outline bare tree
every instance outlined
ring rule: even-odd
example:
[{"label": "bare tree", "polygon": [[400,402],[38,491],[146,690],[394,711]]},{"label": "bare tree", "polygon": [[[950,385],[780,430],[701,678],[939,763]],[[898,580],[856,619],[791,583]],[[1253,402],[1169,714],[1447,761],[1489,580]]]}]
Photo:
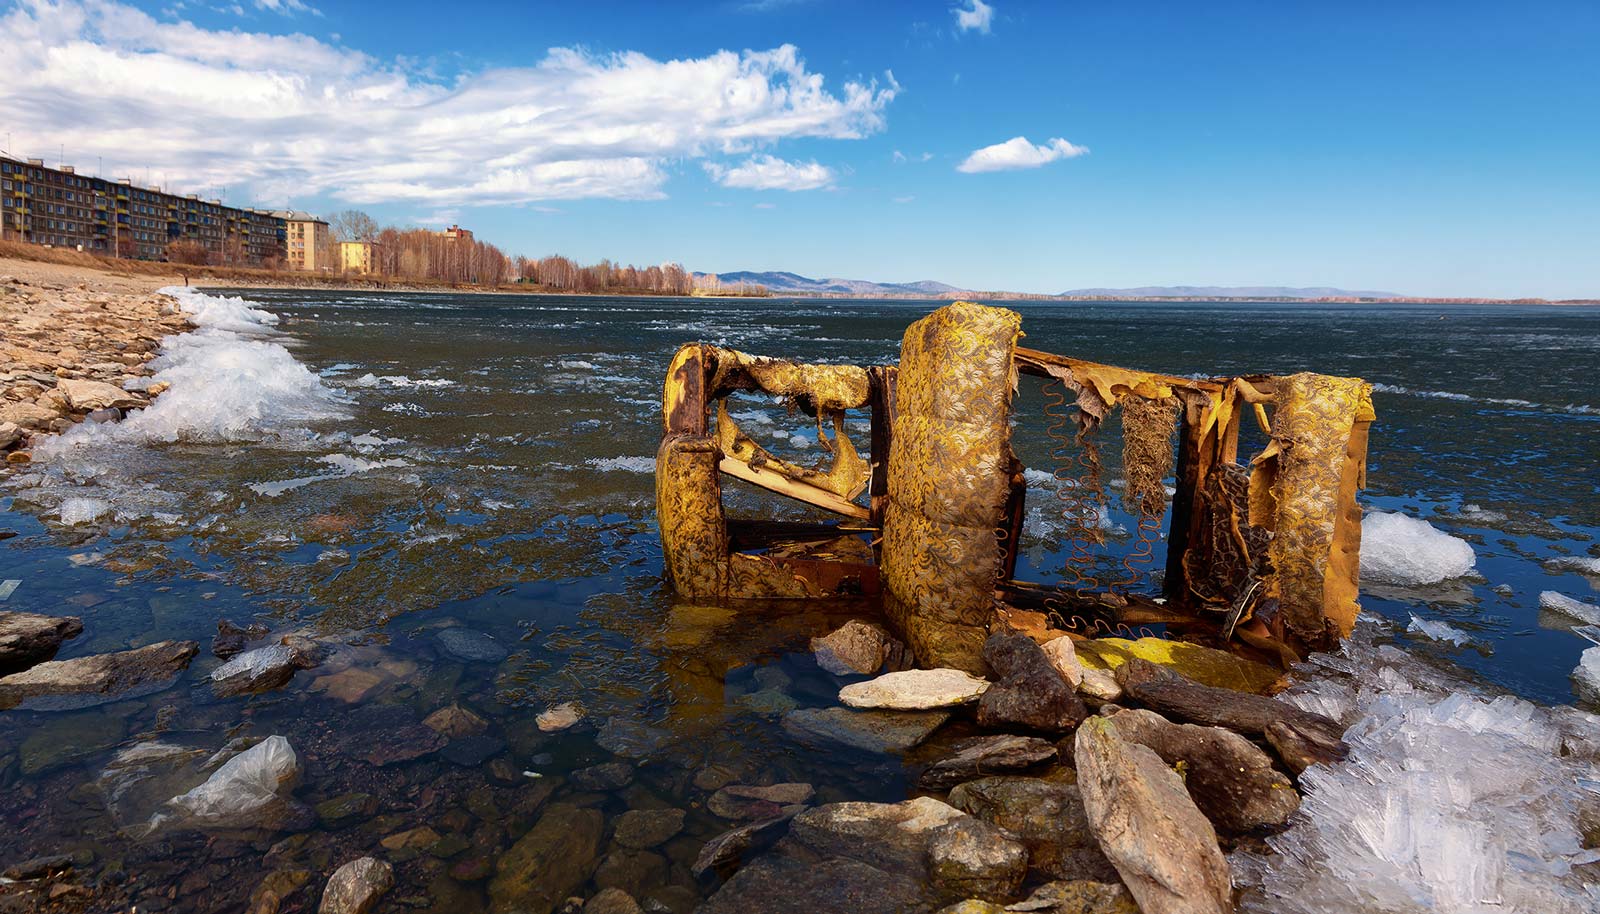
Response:
[{"label": "bare tree", "polygon": [[335,241],[375,241],[382,230],[376,220],[361,210],[349,209],[334,215],[329,222],[332,236]]}]

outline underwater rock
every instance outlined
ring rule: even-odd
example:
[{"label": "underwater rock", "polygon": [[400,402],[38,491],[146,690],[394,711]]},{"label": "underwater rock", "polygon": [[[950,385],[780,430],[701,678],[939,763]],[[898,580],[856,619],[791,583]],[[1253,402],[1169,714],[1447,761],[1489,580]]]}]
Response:
[{"label": "underwater rock", "polygon": [[580,790],[595,791],[614,791],[626,786],[632,781],[635,769],[633,765],[622,761],[613,761],[573,771],[569,776],[571,783]]},{"label": "underwater rock", "polygon": [[392,867],[387,863],[371,857],[362,857],[342,865],[330,878],[324,891],[318,914],[366,914],[395,883]]},{"label": "underwater rock", "polygon": [[549,808],[533,827],[497,860],[496,872],[489,884],[490,910],[496,914],[551,914],[561,902],[588,881],[596,867],[604,825],[602,813],[593,809],[583,809],[567,804],[557,804]]},{"label": "underwater rock", "polygon": [[703,879],[715,872],[726,878],[742,863],[745,857],[765,849],[787,833],[790,820],[801,811],[801,807],[792,807],[778,815],[742,826],[719,835],[703,845],[691,867],[691,873],[697,879]]},{"label": "underwater rock", "polygon": [[316,804],[314,810],[319,821],[327,828],[338,828],[361,819],[369,818],[377,812],[378,800],[370,794],[357,792],[345,794]]},{"label": "underwater rock", "polygon": [[845,857],[889,870],[921,875],[925,871],[927,844],[935,828],[968,814],[932,797],[920,797],[898,803],[846,802],[828,804],[808,809],[796,816],[791,824],[791,837],[824,857]]},{"label": "underwater rock", "polygon": [[1007,909],[1001,905],[979,899],[968,899],[940,908],[937,914],[1006,914]]},{"label": "underwater rock", "polygon": [[284,869],[272,872],[262,880],[251,894],[246,914],[277,914],[283,902],[310,882],[313,874],[309,869]]},{"label": "underwater rock", "polygon": [[1284,825],[1301,801],[1288,777],[1275,769],[1267,754],[1236,733],[1221,728],[1172,723],[1148,710],[1123,710],[1108,718],[1123,738],[1151,749],[1168,765],[1183,767],[1185,788],[1197,806],[1220,831],[1236,834]]},{"label": "underwater rock", "polygon": [[666,881],[670,866],[666,858],[660,854],[651,851],[616,848],[605,855],[593,875],[593,883],[600,888],[619,888],[633,895],[642,894],[646,887],[660,885]]},{"label": "underwater rock", "polygon": [[59,617],[23,612],[0,612],[0,672],[13,672],[50,659],[62,643],[78,636],[83,630],[81,620],[75,617]]},{"label": "underwater rock", "polygon": [[452,627],[440,630],[435,637],[448,655],[465,662],[497,663],[506,658],[510,652],[490,635],[471,629]]},{"label": "underwater rock", "polygon": [[626,892],[616,888],[607,888],[602,890],[583,905],[582,914],[643,914],[643,910],[635,899]]},{"label": "underwater rock", "polygon": [[1024,845],[1008,836],[998,828],[968,814],[932,830],[927,849],[928,869],[931,883],[948,898],[1006,898],[1014,894],[1021,885],[1027,870],[1028,853]]},{"label": "underwater rock", "polygon": [[1100,877],[1114,880],[1117,874],[1101,852],[1090,828],[1078,786],[1038,778],[1001,776],[965,782],[951,790],[949,798],[952,805],[998,827],[1015,836],[1028,848],[1031,867],[1044,876],[1061,879]]},{"label": "underwater rock", "polygon": [[423,724],[434,731],[453,739],[468,737],[483,733],[488,727],[488,722],[473,712],[462,707],[458,704],[452,704],[435,711],[423,720]]},{"label": "underwater rock", "polygon": [[695,914],[819,914],[823,912],[850,912],[854,914],[919,914],[932,909],[934,903],[919,880],[900,873],[889,873],[858,860],[830,859],[812,865],[779,855],[768,855],[741,869],[697,910]]},{"label": "underwater rock", "polygon": [[814,795],[814,787],[805,783],[788,783],[768,786],[728,785],[716,791],[707,801],[706,808],[715,815],[727,819],[761,819],[777,815],[783,807],[809,803]]},{"label": "underwater rock", "polygon": [[635,809],[623,813],[614,820],[613,840],[621,847],[638,850],[653,848],[676,836],[683,829],[686,813],[681,809],[661,809],[655,810]]},{"label": "underwater rock", "polygon": [[935,762],[921,773],[917,781],[919,787],[931,790],[947,789],[962,782],[989,775],[1013,773],[1057,759],[1059,753],[1054,743],[1041,738],[1011,735],[970,737],[952,745],[954,753]]},{"label": "underwater rock", "polygon": [[625,758],[643,759],[655,754],[671,742],[672,737],[669,731],[626,719],[611,719],[600,728],[596,738],[597,745],[609,752]]},{"label": "underwater rock", "polygon": [[241,627],[226,619],[220,619],[217,624],[218,632],[212,641],[212,654],[221,659],[227,659],[241,652],[248,640],[264,637],[270,631],[265,625],[254,623],[246,627]]},{"label": "underwater rock", "polygon": [[874,679],[845,686],[839,692],[840,702],[852,708],[895,710],[929,710],[963,705],[978,700],[989,687],[990,683],[960,670],[941,668],[887,673]]},{"label": "underwater rock", "polygon": [[73,870],[73,858],[69,855],[49,855],[33,858],[6,866],[0,873],[0,877],[10,880],[33,880]]},{"label": "underwater rock", "polygon": [[1212,826],[1190,798],[1181,779],[1154,751],[1124,739],[1110,719],[1095,717],[1079,728],[1075,738],[1075,756],[1081,793],[1091,830],[1145,914],[1228,914],[1233,910],[1230,872]]},{"label": "underwater rock", "polygon": [[810,647],[819,666],[824,670],[835,675],[871,675],[881,669],[889,655],[891,644],[894,640],[882,626],[853,619],[826,636],[815,637],[810,640]]},{"label": "underwater rock", "polygon": [[568,701],[552,706],[541,712],[535,718],[536,727],[542,732],[559,732],[570,728],[582,720],[586,712],[581,703]]},{"label": "underwater rock", "polygon": [[171,685],[198,652],[198,643],[191,641],[164,641],[133,650],[41,663],[27,670],[0,678],[0,708],[10,708],[26,702],[33,708],[57,710],[89,706],[125,697],[148,694]]},{"label": "underwater rock", "polygon": [[983,644],[983,658],[999,679],[983,693],[978,705],[977,720],[980,726],[988,728],[1018,727],[1046,733],[1061,733],[1078,725],[1089,714],[1082,701],[1040,647],[1029,636],[1013,631],[993,633]]},{"label": "underwater rock", "polygon": [[903,752],[923,742],[949,718],[949,711],[858,711],[847,708],[836,708],[802,709],[786,713],[782,720],[783,728],[792,735],[806,742],[837,743],[870,752],[891,753]]}]

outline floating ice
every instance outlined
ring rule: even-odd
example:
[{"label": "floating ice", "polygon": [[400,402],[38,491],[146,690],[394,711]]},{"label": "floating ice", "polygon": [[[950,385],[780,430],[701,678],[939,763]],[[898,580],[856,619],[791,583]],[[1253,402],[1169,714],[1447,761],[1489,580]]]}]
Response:
[{"label": "floating ice", "polygon": [[1591,625],[1600,625],[1600,606],[1575,599],[1554,591],[1543,591],[1539,597],[1540,608],[1562,614]]},{"label": "floating ice", "polygon": [[1370,512],[1363,518],[1360,569],[1362,578],[1373,583],[1407,586],[1434,584],[1465,575],[1474,568],[1475,554],[1470,544],[1435,528],[1428,522],[1398,513]]},{"label": "floating ice", "polygon": [[415,379],[402,375],[392,375],[378,376],[372,373],[367,373],[349,382],[347,386],[367,388],[371,388],[380,386],[392,388],[436,388],[454,386],[457,382],[447,379]]},{"label": "floating ice", "polygon": [[1582,556],[1560,556],[1545,561],[1544,565],[1547,569],[1555,571],[1573,570],[1585,575],[1600,576],[1600,557]]},{"label": "floating ice", "polygon": [[1460,646],[1470,644],[1473,639],[1468,633],[1445,622],[1437,620],[1429,620],[1412,615],[1407,631],[1417,633],[1435,641],[1444,642]]},{"label": "floating ice", "polygon": [[59,509],[61,523],[69,526],[94,522],[112,510],[112,505],[107,501],[95,498],[73,497],[62,500]]},{"label": "floating ice", "polygon": [[1600,705],[1600,645],[1585,649],[1579,663],[1571,675],[1575,690],[1581,699],[1590,703]]},{"label": "floating ice", "polygon": [[587,465],[602,471],[616,471],[642,473],[655,473],[655,458],[640,456],[625,456],[609,458],[590,458],[585,461]]}]

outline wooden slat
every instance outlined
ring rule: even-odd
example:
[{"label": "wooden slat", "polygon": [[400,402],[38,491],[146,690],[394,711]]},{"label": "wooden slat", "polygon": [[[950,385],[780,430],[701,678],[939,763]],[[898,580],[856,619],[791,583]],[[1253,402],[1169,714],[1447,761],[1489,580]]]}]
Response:
[{"label": "wooden slat", "polygon": [[726,474],[745,481],[764,489],[831,512],[867,521],[870,517],[869,510],[828,491],[794,480],[774,472],[757,470],[742,462],[728,457],[723,457],[718,467]]}]

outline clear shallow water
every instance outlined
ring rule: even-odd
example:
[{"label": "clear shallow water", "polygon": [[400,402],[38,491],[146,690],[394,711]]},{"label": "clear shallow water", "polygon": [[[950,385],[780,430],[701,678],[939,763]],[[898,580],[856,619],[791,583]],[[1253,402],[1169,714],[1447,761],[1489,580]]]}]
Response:
[{"label": "clear shallow water", "polygon": [[[0,836],[0,860],[82,847],[144,879],[135,895],[175,893],[174,906],[200,909],[196,874],[237,873],[224,891],[239,901],[273,868],[352,856],[389,832],[422,824],[466,838],[469,850],[401,863],[398,895],[427,896],[466,911],[481,901],[479,882],[447,879],[448,868],[514,841],[530,783],[613,758],[590,725],[553,737],[532,727],[532,714],[560,700],[582,700],[595,722],[615,718],[660,727],[671,743],[624,788],[592,795],[607,812],[666,804],[692,809],[685,837],[668,846],[650,884],[691,890],[686,867],[701,843],[726,825],[699,810],[694,778],[712,764],[734,764],[740,777],[814,782],[824,800],[905,797],[901,764],[808,750],[785,738],[772,712],[788,705],[832,705],[837,684],[810,661],[805,641],[864,607],[740,610],[679,604],[660,586],[651,486],[662,370],[677,345],[696,338],[769,354],[865,364],[895,361],[902,330],[932,302],[706,302],[249,291],[280,318],[275,333],[247,327],[247,341],[285,348],[309,373],[219,349],[217,366],[254,370],[290,409],[269,409],[245,426],[174,416],[176,429],[109,441],[5,480],[2,526],[21,535],[0,543],[0,576],[24,581],[3,608],[80,615],[86,628],[63,658],[179,637],[208,641],[218,618],[313,630],[348,645],[328,664],[263,697],[214,701],[201,684],[207,655],[171,690],[78,713],[9,712],[0,716],[0,811],[19,827]],[[1600,447],[1600,313],[1596,309],[1123,303],[1022,306],[1027,345],[1085,358],[1182,374],[1305,370],[1360,375],[1379,384],[1366,503],[1422,518],[1473,545],[1478,576],[1425,587],[1367,588],[1365,610],[1397,620],[1447,621],[1473,638],[1464,648],[1404,634],[1396,640],[1542,704],[1572,701],[1568,675],[1586,644],[1566,620],[1537,608],[1545,589],[1595,602],[1600,580],[1546,562],[1600,554]],[[277,837],[221,848],[194,834],[159,845],[119,839],[92,783],[119,741],[158,729],[165,737],[213,751],[230,735],[284,734],[304,757],[306,803],[366,791],[379,804],[376,824],[317,826],[297,848],[267,855]],[[493,754],[372,766],[365,748],[455,701],[487,718]],[[812,423],[751,398],[735,414],[748,429],[805,457],[816,453]],[[1026,385],[1018,404],[1018,452],[1031,467],[1049,469],[1040,396]],[[1048,511],[1033,520],[1023,575],[1048,578],[1062,561]],[[446,650],[437,633],[450,625],[489,633],[508,651],[503,659],[462,660]],[[249,414],[252,406],[220,383],[193,406]],[[730,487],[735,511],[798,511]],[[71,509],[99,519],[68,529],[55,522],[66,498],[88,499]],[[1125,548],[1132,520],[1114,508],[1108,519],[1113,549]],[[59,735],[89,748],[81,754],[46,751]]]}]

